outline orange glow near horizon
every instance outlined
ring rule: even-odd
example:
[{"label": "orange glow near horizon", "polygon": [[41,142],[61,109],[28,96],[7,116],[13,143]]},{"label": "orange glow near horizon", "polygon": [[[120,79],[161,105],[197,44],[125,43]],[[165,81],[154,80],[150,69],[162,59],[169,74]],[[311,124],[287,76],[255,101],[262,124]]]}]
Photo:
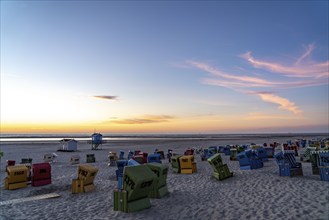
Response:
[{"label": "orange glow near horizon", "polygon": [[[140,123],[136,122],[136,118],[129,124],[127,119],[119,121],[99,122],[92,122],[76,123],[77,122],[66,123],[1,123],[1,133],[37,133],[41,134],[58,133],[93,133],[95,130],[102,133],[181,133],[219,133],[223,132],[227,133],[252,132],[261,132],[265,129],[279,130],[286,127],[291,127],[292,123],[297,128],[304,128],[317,126],[312,124],[304,118],[292,117],[276,115],[266,115],[258,113],[255,113],[247,116],[231,116],[227,117],[211,116],[167,119],[169,121],[162,121],[164,117],[159,117],[161,120],[159,122],[155,121],[147,121],[148,119],[138,119]],[[326,127],[319,123],[318,126]],[[120,122],[125,121],[125,123]]]}]

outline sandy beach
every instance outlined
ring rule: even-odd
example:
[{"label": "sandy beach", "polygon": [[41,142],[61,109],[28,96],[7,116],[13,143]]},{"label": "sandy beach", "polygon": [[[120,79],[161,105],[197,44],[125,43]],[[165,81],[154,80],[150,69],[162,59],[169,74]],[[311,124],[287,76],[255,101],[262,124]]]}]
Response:
[{"label": "sandy beach", "polygon": [[[256,170],[240,170],[239,161],[230,161],[229,156],[221,155],[224,161],[235,175],[231,178],[219,181],[211,177],[213,170],[207,161],[201,161],[200,156],[196,154],[197,168],[197,173],[189,174],[177,174],[173,172],[167,158],[161,162],[170,166],[167,181],[169,195],[160,199],[151,199],[152,207],[138,212],[128,213],[113,210],[113,191],[117,185],[115,174],[116,167],[108,167],[108,152],[124,150],[127,156],[128,150],[141,150],[152,154],[156,148],[165,152],[169,149],[173,149],[174,153],[181,154],[189,147],[199,146],[204,147],[224,145],[228,144],[271,143],[275,141],[281,143],[298,138],[305,138],[300,136],[268,138],[264,139],[251,138],[231,140],[182,140],[114,141],[104,144],[100,150],[91,150],[91,146],[85,142],[78,142],[78,152],[57,152],[58,142],[40,143],[17,143],[1,143],[1,151],[5,152],[1,160],[0,174],[1,180],[1,192],[0,202],[57,192],[61,196],[56,198],[22,202],[13,204],[4,204],[0,206],[1,219],[11,220],[20,219],[135,219],[236,219],[304,219],[325,220],[329,219],[329,182],[320,181],[320,176],[312,174],[311,164],[306,162],[302,163],[304,176],[292,177],[279,177],[278,167],[273,158],[264,163],[264,167]],[[14,190],[4,190],[4,184],[6,160],[15,160],[18,164],[22,158],[33,158],[33,163],[43,163],[43,156],[48,153],[54,153],[58,155],[56,162],[51,163],[52,173],[52,184],[38,187],[29,186],[25,188]],[[91,192],[87,193],[71,194],[71,188],[72,179],[77,177],[77,165],[72,165],[68,162],[73,155],[80,155],[81,163],[86,163],[86,154],[95,154],[96,162],[91,164],[99,169],[94,182],[96,189]]]}]

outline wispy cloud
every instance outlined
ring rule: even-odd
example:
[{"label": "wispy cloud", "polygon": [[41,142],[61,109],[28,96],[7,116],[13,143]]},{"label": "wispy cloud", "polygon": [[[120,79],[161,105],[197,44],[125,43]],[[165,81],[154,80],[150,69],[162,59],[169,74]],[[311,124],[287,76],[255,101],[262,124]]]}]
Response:
[{"label": "wispy cloud", "polygon": [[97,96],[93,96],[93,98],[101,99],[108,100],[117,100],[118,98],[118,96],[113,96],[103,95],[99,95]]},{"label": "wispy cloud", "polygon": [[274,73],[278,73],[290,77],[294,77],[317,78],[324,78],[324,77],[328,78],[329,61],[321,62],[316,62],[310,59],[305,60],[305,58],[310,56],[315,47],[313,44],[312,44],[307,47],[305,52],[300,56],[294,64],[289,65],[285,65],[280,63],[263,60],[261,59],[257,59],[253,57],[251,51],[241,55],[241,57],[248,61],[252,65],[256,68],[263,69]]},{"label": "wispy cloud", "polygon": [[[305,52],[301,56],[296,59],[296,62],[290,65],[285,65],[281,63],[277,63],[254,58],[250,51],[240,56],[247,60],[249,64],[256,68],[266,70],[273,74],[278,74],[282,77],[290,77],[281,81],[263,78],[256,74],[258,76],[252,76],[228,73],[220,70],[204,62],[188,60],[186,63],[192,66],[210,74],[210,77],[206,77],[201,80],[202,83],[212,85],[224,87],[240,92],[248,94],[258,95],[262,101],[278,105],[280,109],[289,111],[295,114],[301,114],[302,112],[298,106],[293,102],[287,99],[274,94],[273,92],[263,92],[249,91],[251,90],[260,89],[262,88],[280,90],[278,89],[285,89],[324,85],[328,85],[329,72],[328,74],[329,65],[329,61],[321,62],[316,62],[310,59],[312,52],[315,48],[314,44],[310,44],[306,48]],[[235,69],[239,69],[236,66]]]},{"label": "wispy cloud", "polygon": [[154,123],[169,122],[170,120],[175,118],[175,117],[168,115],[145,115],[140,117],[121,119],[113,120],[110,122],[117,124],[145,124]]},{"label": "wispy cloud", "polygon": [[294,103],[285,98],[284,98],[268,92],[251,92],[248,94],[254,94],[259,96],[263,101],[276,104],[279,106],[279,109],[286,110],[291,112],[297,115],[300,115],[302,112],[298,106]]}]

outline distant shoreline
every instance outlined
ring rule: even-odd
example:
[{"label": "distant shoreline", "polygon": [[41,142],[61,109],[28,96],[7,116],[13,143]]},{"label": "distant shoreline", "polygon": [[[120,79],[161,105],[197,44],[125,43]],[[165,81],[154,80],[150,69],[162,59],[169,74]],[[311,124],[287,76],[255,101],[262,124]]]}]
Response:
[{"label": "distant shoreline", "polygon": [[[182,140],[223,140],[221,141],[230,140],[257,139],[274,139],[278,138],[295,139],[317,139],[328,138],[329,134],[325,133],[259,133],[253,134],[142,134],[136,135],[138,134],[103,135],[103,140],[107,142],[136,141],[167,141],[174,140],[178,141]],[[91,135],[72,135],[57,134],[53,135],[45,134],[37,134],[33,135],[29,134],[13,134],[3,135],[3,133],[0,137],[0,144],[21,143],[55,143],[59,142],[62,138],[68,138],[75,139],[80,142],[87,142],[91,140]]]}]

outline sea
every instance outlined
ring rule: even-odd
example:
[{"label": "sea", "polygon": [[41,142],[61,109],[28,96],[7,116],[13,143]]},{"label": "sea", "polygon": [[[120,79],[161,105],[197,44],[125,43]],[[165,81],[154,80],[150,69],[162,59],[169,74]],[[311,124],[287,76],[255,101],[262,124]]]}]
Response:
[{"label": "sea", "polygon": [[[297,136],[302,138],[309,139],[317,139],[328,138],[329,134],[325,133],[252,133],[250,134],[103,134],[103,141],[109,141],[116,140],[114,141],[141,140],[191,140],[195,139],[202,140],[231,140],[265,138],[272,139],[279,138],[283,137],[289,139]],[[26,134],[14,134],[0,134],[0,143],[3,142],[54,142],[59,141],[63,139],[74,139],[78,141],[91,141],[91,134]]]}]

